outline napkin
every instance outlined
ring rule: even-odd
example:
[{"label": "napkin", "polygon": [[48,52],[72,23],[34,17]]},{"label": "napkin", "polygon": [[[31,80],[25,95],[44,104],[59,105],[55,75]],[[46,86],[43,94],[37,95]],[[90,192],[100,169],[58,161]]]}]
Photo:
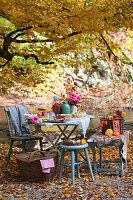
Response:
[{"label": "napkin", "polygon": [[40,160],[40,161],[42,169],[42,172],[45,173],[50,173],[50,168],[53,168],[54,166],[54,159],[52,158],[48,158],[50,159]]}]

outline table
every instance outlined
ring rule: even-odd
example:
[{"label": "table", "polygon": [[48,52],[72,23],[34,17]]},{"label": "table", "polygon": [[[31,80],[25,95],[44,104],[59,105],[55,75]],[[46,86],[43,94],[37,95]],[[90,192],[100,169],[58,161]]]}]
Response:
[{"label": "table", "polygon": [[[61,154],[61,153],[58,147],[58,143],[61,138],[63,137],[67,140],[68,140],[76,129],[81,123],[82,127],[84,137],[85,135],[90,122],[90,119],[92,119],[95,117],[91,115],[85,115],[84,117],[80,118],[71,118],[67,119],[67,121],[59,123],[52,123],[48,122],[38,123],[34,124],[35,128],[37,131],[38,132],[42,133],[45,138],[50,142],[52,146],[49,151],[48,150],[47,156],[50,154],[53,149],[56,149],[60,156]],[[45,133],[42,129],[43,126],[51,127],[52,126],[57,126],[60,132],[60,133],[55,142],[52,141],[46,132]],[[72,127],[72,129],[69,134],[70,135],[66,135],[66,131],[68,127]],[[31,125],[33,126],[33,124],[28,124]],[[63,126],[65,127],[62,127]]]},{"label": "table", "polygon": [[[118,136],[113,136],[109,137],[99,133],[94,134],[89,138],[87,142],[88,142],[90,147],[92,148],[93,154],[94,174],[96,175],[98,171],[119,171],[121,172],[121,176],[123,176],[123,163],[125,163],[125,169],[127,166],[127,148],[129,137],[129,131],[124,131],[124,133],[122,135]],[[116,160],[102,160],[102,149],[103,147],[107,147],[109,146],[114,146],[118,148],[119,148],[120,159]],[[106,163],[120,163],[120,168],[104,168],[103,165],[104,161]],[[97,165],[97,161],[96,158],[95,147],[99,148],[100,152],[100,165],[98,169]]]}]

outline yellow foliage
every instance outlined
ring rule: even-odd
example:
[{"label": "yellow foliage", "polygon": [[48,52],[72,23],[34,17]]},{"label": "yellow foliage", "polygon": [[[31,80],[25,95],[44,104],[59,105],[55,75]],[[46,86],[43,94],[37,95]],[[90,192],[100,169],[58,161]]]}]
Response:
[{"label": "yellow foliage", "polygon": [[[14,26],[14,30],[33,26],[25,31],[23,32],[26,34],[18,39],[27,39],[26,41],[30,42],[27,49],[24,45],[25,44],[15,43],[15,38],[13,44],[11,44],[9,52],[22,56],[27,56],[27,54],[36,54],[41,61],[54,61],[57,65],[61,65],[65,63],[69,66],[75,67],[77,70],[81,65],[90,68],[95,58],[87,58],[83,60],[74,58],[71,54],[76,52],[76,54],[85,53],[87,49],[91,49],[93,48],[107,52],[109,50],[106,46],[105,41],[101,40],[101,34],[105,37],[112,51],[119,57],[118,54],[123,55],[123,51],[119,46],[110,33],[121,28],[129,29],[127,30],[131,35],[133,26],[132,21],[132,0],[121,0],[117,1],[113,0],[95,0],[91,1],[75,0],[62,0],[58,1],[52,0],[35,0],[37,1],[29,0],[11,0],[13,1],[5,0],[0,0],[1,9],[0,10],[0,15],[11,21]],[[50,78],[52,81],[59,76],[59,71],[49,69],[55,66],[46,67],[48,66],[34,66],[33,68],[29,68],[29,64],[22,66],[24,75],[18,73],[19,67],[19,61],[16,61],[15,67],[17,71],[13,70],[14,66],[10,66],[2,71],[2,80],[9,82],[13,85],[12,81],[20,82],[25,85],[26,84],[31,86],[36,84],[38,75],[40,79],[40,82],[46,78],[48,83],[48,73],[50,73]],[[127,39],[126,43],[131,51],[133,48],[131,39]],[[42,40],[49,40],[42,43],[37,42],[35,43],[31,40],[37,41],[40,36]],[[129,59],[121,57],[120,60],[128,63]],[[0,40],[0,45],[3,45],[4,41]],[[3,52],[0,52],[0,56],[3,56]],[[2,57],[0,64],[4,62]],[[5,80],[4,79],[5,73],[7,76]],[[89,38],[85,36],[89,34]],[[96,58],[100,59],[100,57]]]},{"label": "yellow foliage", "polygon": [[[14,0],[11,1],[7,0],[1,0],[1,9],[5,12],[7,17],[10,17],[11,21],[13,21],[16,26],[20,28],[26,26],[34,25],[35,30],[37,25],[44,26],[44,31],[51,31],[51,34],[53,34],[54,29],[56,33],[60,33],[61,35],[65,35],[71,33],[71,30],[76,31],[82,30],[82,32],[101,33],[105,30],[113,30],[117,28],[122,25],[123,26],[132,28],[132,1],[130,0],[125,1],[123,0],[116,1],[102,0],[92,1],[85,4],[85,1],[79,0],[65,0],[56,1],[52,0],[46,1],[39,0],[35,1],[30,0],[27,2],[26,0],[22,1]],[[47,27],[46,24],[50,24]]]}]

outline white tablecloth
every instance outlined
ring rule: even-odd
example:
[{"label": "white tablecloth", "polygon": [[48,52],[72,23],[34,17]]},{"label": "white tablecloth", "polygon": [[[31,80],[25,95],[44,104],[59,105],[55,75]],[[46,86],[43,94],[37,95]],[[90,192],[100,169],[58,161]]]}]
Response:
[{"label": "white tablecloth", "polygon": [[54,123],[44,122],[43,125],[47,125],[45,126],[50,127],[54,125],[73,125],[71,124],[76,125],[80,125],[81,123],[83,131],[84,138],[86,134],[86,130],[87,131],[90,121],[90,119],[94,119],[94,116],[90,115],[85,115],[84,117],[80,118],[67,118],[66,122],[60,123]]}]

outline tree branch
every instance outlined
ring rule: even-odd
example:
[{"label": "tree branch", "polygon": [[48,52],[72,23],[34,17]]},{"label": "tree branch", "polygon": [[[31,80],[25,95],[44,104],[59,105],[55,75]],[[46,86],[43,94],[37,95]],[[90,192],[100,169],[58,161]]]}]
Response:
[{"label": "tree branch", "polygon": [[11,61],[7,60],[7,62],[2,65],[0,65],[0,69],[1,68],[3,67]]},{"label": "tree branch", "polygon": [[114,53],[107,42],[103,35],[101,33],[101,36],[105,43],[107,47],[108,50],[109,48],[109,50],[114,57],[117,62],[118,57],[114,54]]},{"label": "tree branch", "polygon": [[[39,43],[47,42],[45,43],[50,42],[54,42],[54,40],[49,39],[39,40],[41,39],[36,39],[28,40],[18,39],[18,37],[23,36],[26,34],[24,31],[29,30],[35,27],[32,26],[28,26],[30,27],[26,27],[19,29],[15,30],[6,35],[6,37],[4,39],[3,45],[3,49],[0,49],[0,56],[6,59],[8,61],[3,65],[0,66],[5,66],[6,64],[7,63],[12,60],[15,55],[18,55],[19,57],[19,54],[15,53],[10,53],[9,50],[8,50],[12,42],[19,43],[37,43],[41,42]],[[20,55],[22,56],[27,60],[29,57],[33,57],[36,61],[36,63],[41,64],[54,64],[53,60],[52,62],[48,61],[44,62],[40,61],[39,60],[37,56],[38,55],[32,54],[28,54],[30,55]],[[71,37],[73,36],[81,33],[81,31],[77,32],[73,32],[69,34],[64,37],[61,38],[61,40],[63,40],[67,38],[67,37]],[[38,26],[39,28],[44,27],[42,26]]]},{"label": "tree branch", "polygon": [[70,37],[75,35],[83,33],[80,31],[78,32],[73,32],[70,34],[68,34],[65,38],[64,36],[64,40],[66,37]]},{"label": "tree branch", "polygon": [[43,62],[39,61],[38,57],[34,54],[29,54],[27,55],[23,55],[23,56],[25,59],[26,60],[31,57],[35,58],[36,62],[36,63],[44,65],[50,64],[54,64],[54,62],[50,62],[50,61]]},{"label": "tree branch", "polygon": [[9,18],[4,11],[0,9],[0,16],[8,20],[9,22],[10,20]]}]

